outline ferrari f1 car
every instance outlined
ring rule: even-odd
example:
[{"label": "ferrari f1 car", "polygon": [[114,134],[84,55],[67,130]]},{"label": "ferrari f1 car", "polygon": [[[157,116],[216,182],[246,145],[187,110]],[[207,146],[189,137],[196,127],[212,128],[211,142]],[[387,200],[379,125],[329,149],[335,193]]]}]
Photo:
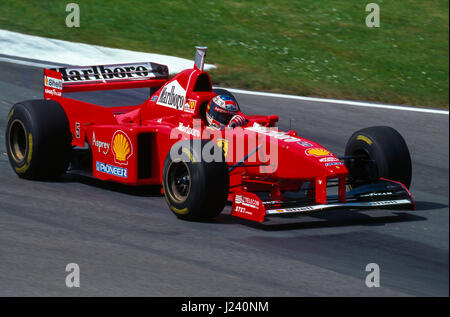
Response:
[{"label": "ferrari f1 car", "polygon": [[[246,115],[247,123],[243,127],[219,130],[208,126],[204,116],[208,102],[218,94],[232,95],[229,91],[213,89],[209,74],[203,70],[207,48],[197,48],[194,66],[170,78],[167,66],[151,62],[131,64],[63,67],[44,70],[43,100],[24,101],[14,105],[7,118],[6,143],[9,160],[15,172],[24,179],[46,179],[58,177],[67,172],[85,175],[101,180],[121,183],[134,186],[159,185],[170,209],[177,217],[187,220],[202,220],[217,217],[229,201],[232,215],[262,223],[267,216],[308,213],[330,208],[356,208],[401,206],[414,208],[414,202],[408,189],[411,181],[411,159],[406,143],[400,134],[392,128],[384,126],[365,128],[354,133],[347,143],[344,155],[336,156],[318,143],[299,136],[294,130],[281,131],[276,128],[277,115]],[[138,88],[150,87],[150,97],[140,105],[116,107],[105,107],[69,98],[65,94],[73,92]]]}]

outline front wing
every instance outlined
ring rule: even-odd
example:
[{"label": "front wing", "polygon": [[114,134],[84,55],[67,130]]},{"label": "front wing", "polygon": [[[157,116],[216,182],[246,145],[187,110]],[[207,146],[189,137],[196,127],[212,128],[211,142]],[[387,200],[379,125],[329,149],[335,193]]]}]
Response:
[{"label": "front wing", "polygon": [[398,206],[410,207],[411,209],[415,209],[415,203],[408,189],[402,184],[395,181],[384,179],[380,179],[379,183],[360,186],[355,189],[347,191],[346,195],[347,199],[346,202],[338,202],[337,196],[331,196],[326,200],[330,203],[324,204],[313,204],[309,203],[304,200],[276,200],[272,201],[268,200],[264,201],[259,196],[254,193],[243,191],[239,191],[235,192],[232,206],[231,215],[242,218],[259,222],[264,222],[265,217],[289,214],[301,214],[317,212],[326,209],[331,209],[344,208],[349,209],[372,208],[384,208]]}]

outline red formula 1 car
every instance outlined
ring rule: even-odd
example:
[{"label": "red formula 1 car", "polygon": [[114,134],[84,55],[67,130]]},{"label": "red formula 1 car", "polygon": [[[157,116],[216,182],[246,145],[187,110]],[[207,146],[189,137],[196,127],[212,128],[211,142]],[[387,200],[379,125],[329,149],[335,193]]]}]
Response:
[{"label": "red formula 1 car", "polygon": [[[213,218],[221,212],[228,201],[232,203],[231,215],[260,222],[267,216],[311,212],[328,208],[386,207],[396,205],[415,206],[408,189],[411,179],[411,161],[409,151],[401,135],[392,128],[381,126],[363,129],[353,134],[347,144],[344,156],[338,157],[317,143],[298,136],[295,131],[280,132],[275,126],[279,117],[262,115],[246,116],[246,126],[221,130],[209,127],[205,119],[206,108],[210,100],[218,94],[231,96],[227,90],[213,90],[209,74],[203,71],[206,48],[197,48],[194,68],[182,71],[169,80],[168,67],[154,63],[143,63],[81,67],[66,67],[44,70],[44,99],[19,102],[13,106],[7,119],[6,143],[9,160],[14,170],[20,177],[28,179],[43,179],[57,177],[67,172],[91,176],[97,179],[132,185],[161,185],[167,203],[172,212],[181,219],[194,220]],[[151,94],[148,100],[139,105],[108,108],[68,98],[65,93],[144,87],[150,87]]]}]

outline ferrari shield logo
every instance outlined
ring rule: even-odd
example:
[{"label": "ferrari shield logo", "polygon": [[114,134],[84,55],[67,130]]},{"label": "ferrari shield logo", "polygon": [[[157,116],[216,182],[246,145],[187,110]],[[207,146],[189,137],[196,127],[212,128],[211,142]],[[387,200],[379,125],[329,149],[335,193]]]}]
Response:
[{"label": "ferrari shield logo", "polygon": [[228,150],[228,141],[225,139],[220,139],[217,141],[217,145],[221,148],[223,152],[225,157],[227,156]]}]

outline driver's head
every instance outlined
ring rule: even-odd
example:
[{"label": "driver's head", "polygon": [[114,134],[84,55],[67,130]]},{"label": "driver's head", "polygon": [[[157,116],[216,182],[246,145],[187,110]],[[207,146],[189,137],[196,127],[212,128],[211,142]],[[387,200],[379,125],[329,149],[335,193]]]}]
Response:
[{"label": "driver's head", "polygon": [[239,112],[239,107],[237,102],[232,96],[226,95],[217,95],[208,103],[206,111],[206,118],[209,126],[217,128],[222,129],[228,125],[233,116],[237,115]]}]

